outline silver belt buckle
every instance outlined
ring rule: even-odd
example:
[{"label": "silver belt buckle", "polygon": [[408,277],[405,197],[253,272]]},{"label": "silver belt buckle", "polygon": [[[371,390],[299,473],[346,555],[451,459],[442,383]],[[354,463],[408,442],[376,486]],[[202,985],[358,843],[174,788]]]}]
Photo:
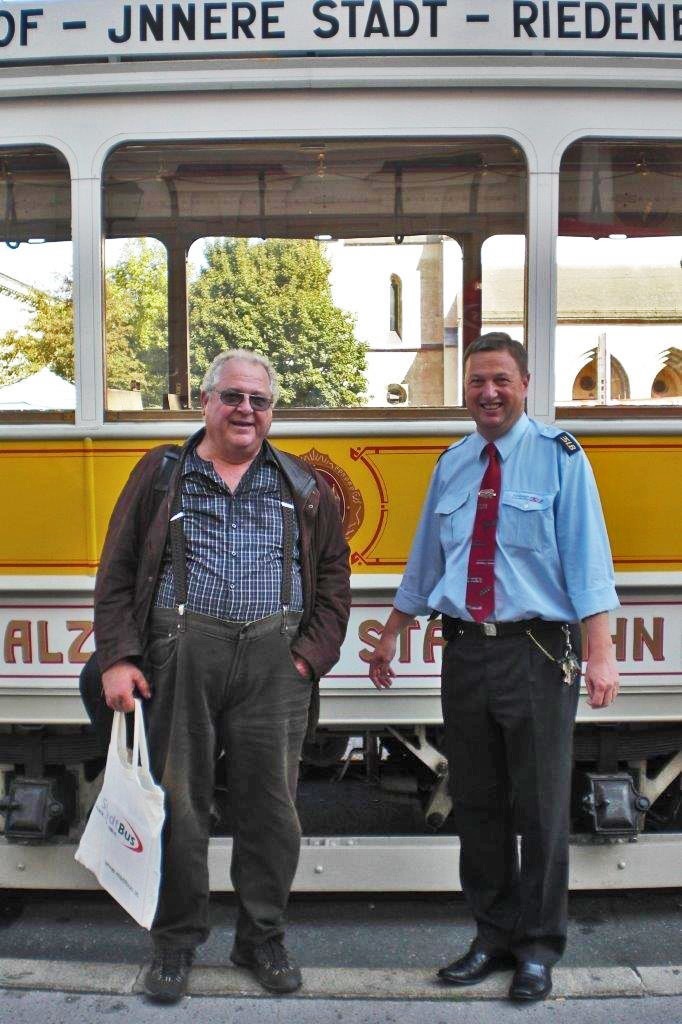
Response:
[{"label": "silver belt buckle", "polygon": [[498,631],[497,624],[493,622],[482,622],[481,624],[483,632],[486,637],[495,637],[498,635]]}]

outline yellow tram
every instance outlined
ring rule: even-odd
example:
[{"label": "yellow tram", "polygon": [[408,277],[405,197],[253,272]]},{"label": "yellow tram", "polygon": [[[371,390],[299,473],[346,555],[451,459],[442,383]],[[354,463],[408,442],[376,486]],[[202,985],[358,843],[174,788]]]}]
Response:
[{"label": "yellow tram", "polygon": [[[300,889],[456,888],[456,837],[440,830],[449,812],[444,763],[438,747],[440,623],[419,621],[401,636],[396,684],[389,695],[373,691],[366,663],[398,584],[430,472],[441,450],[472,428],[462,404],[461,367],[467,344],[482,330],[503,328],[527,344],[532,369],[529,414],[574,432],[594,466],[606,514],[622,606],[612,619],[623,690],[615,707],[594,712],[582,701],[577,733],[573,887],[682,885],[682,531],[682,237],[681,26],[677,4],[462,2],[455,0],[116,4],[53,0],[34,10],[12,0],[0,9],[0,447],[2,482],[0,566],[0,754],[8,835],[0,841],[0,887],[89,887],[71,855],[91,799],[96,752],[78,694],[77,675],[92,649],[92,591],[99,553],[113,502],[136,460],[155,443],[182,441],[200,421],[197,390],[202,368],[214,352],[234,342],[263,346],[282,372],[285,399],[274,417],[276,442],[323,470],[339,497],[352,553],[354,607],[341,661],[322,685],[320,741],[314,757],[343,765],[356,735],[376,760],[397,747],[420,775],[425,829],[416,835],[306,837],[297,885]],[[220,858],[213,857],[212,886],[230,887]],[[12,815],[18,792],[44,810]],[[618,802],[621,814],[601,815],[600,798]]]}]

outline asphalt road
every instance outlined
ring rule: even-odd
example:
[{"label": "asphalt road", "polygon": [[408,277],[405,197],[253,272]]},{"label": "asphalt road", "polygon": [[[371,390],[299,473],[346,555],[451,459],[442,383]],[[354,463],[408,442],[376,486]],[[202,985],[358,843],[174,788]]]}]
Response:
[{"label": "asphalt road", "polygon": [[[291,898],[287,942],[303,966],[314,968],[431,968],[450,960],[468,946],[471,936],[470,918],[461,894],[426,894],[393,897],[366,893],[344,898],[296,894]],[[46,960],[138,964],[147,958],[150,947],[148,933],[134,924],[106,894],[60,894],[30,893],[0,895],[0,959],[38,957]],[[682,965],[682,890],[661,890],[570,894],[568,947],[561,965],[572,968],[603,967],[668,966]],[[200,951],[197,963],[209,967],[225,963],[232,939],[236,902],[231,894],[212,895],[212,933]]]},{"label": "asphalt road", "polygon": [[429,1024],[609,1024],[679,1024],[682,1020],[682,997],[664,997],[616,999],[555,1000],[522,1008],[494,1000],[467,1004],[420,1001],[306,1000],[289,997],[285,1000],[263,999],[187,998],[176,1006],[160,1007],[146,1003],[138,997],[100,996],[44,992],[0,991],[0,1023],[12,1024],[91,1024],[95,1021],[108,1021],[117,1024],[185,1024],[191,1015],[192,1024],[331,1024]]},{"label": "asphalt road", "polygon": [[149,938],[104,894],[5,893],[0,899],[0,1024],[90,1024],[97,1019],[146,1024],[172,1024],[192,1017],[193,1024],[227,1021],[237,1024],[380,1024],[518,1024],[520,1017],[534,1024],[682,1024],[682,890],[640,892],[574,893],[570,896],[569,947],[560,967],[555,972],[555,991],[546,1003],[520,1009],[505,1000],[509,977],[499,974],[473,989],[453,991],[434,982],[434,968],[466,949],[472,929],[462,896],[449,894],[399,896],[356,895],[343,899],[295,894],[291,902],[287,943],[302,964],[305,987],[301,995],[277,1000],[263,994],[248,973],[226,966],[235,915],[234,896],[218,893],[212,900],[212,932],[191,975],[190,995],[174,1008],[149,1004],[140,994],[141,966],[150,954]]}]

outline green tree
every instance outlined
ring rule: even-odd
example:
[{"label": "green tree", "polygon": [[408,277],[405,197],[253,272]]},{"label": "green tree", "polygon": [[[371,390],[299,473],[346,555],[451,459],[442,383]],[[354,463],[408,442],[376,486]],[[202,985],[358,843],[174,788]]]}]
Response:
[{"label": "green tree", "polygon": [[0,285],[0,293],[18,301],[30,312],[24,331],[12,329],[0,338],[0,382],[4,384],[18,380],[46,366],[70,382],[74,382],[74,365],[72,283],[69,276],[64,276],[57,288],[50,292],[33,287],[19,291],[7,285]]},{"label": "green tree", "polygon": [[228,348],[243,348],[267,354],[279,374],[282,406],[356,406],[363,402],[365,386],[366,347],[355,339],[353,317],[333,304],[329,279],[330,265],[318,242],[275,239],[254,243],[245,239],[223,238],[207,242],[204,252],[205,264],[190,289],[190,326],[193,389],[195,393],[208,366],[217,353]]},{"label": "green tree", "polygon": [[[333,304],[329,282],[330,266],[320,245],[316,241],[274,240],[253,244],[243,239],[219,239],[206,244],[204,266],[190,289],[193,390],[196,396],[203,374],[216,354],[226,347],[242,347],[269,355],[279,374],[282,388],[281,403],[286,406],[351,406],[363,403],[366,346],[355,340],[353,318]],[[168,383],[167,255],[162,244],[152,239],[140,239],[128,241],[119,259],[106,270],[105,302],[107,386],[117,388],[141,387],[145,407],[159,407]],[[8,383],[47,366],[67,380],[74,381],[74,355],[72,281],[67,275],[51,292],[34,288],[15,290],[5,284],[0,290],[21,302],[29,312],[25,328],[0,336],[0,383]]]},{"label": "green tree", "polygon": [[163,393],[168,390],[167,260],[165,247],[159,241],[144,238],[128,241],[119,259],[107,270],[105,286],[107,381],[109,387],[128,389],[139,383],[146,406],[160,407]]}]

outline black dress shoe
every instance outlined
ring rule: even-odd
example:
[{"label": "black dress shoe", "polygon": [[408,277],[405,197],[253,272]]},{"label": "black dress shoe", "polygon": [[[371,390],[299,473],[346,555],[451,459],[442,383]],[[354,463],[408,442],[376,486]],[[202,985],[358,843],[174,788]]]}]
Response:
[{"label": "black dress shoe", "polygon": [[496,970],[502,970],[511,965],[513,961],[508,955],[500,954],[492,954],[480,949],[472,947],[469,952],[449,965],[440,969],[438,973],[439,979],[445,983],[459,985],[473,985],[479,983]]},{"label": "black dress shoe", "polygon": [[514,974],[508,995],[512,1000],[521,1001],[537,1001],[545,999],[552,989],[552,981],[551,968],[545,964],[527,961],[520,961]]}]

